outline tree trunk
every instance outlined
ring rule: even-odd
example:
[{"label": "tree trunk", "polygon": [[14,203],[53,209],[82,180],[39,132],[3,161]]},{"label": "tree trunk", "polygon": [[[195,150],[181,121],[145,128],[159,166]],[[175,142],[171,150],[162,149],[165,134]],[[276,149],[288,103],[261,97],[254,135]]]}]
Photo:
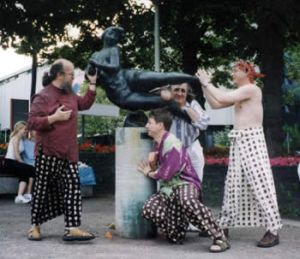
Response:
[{"label": "tree trunk", "polygon": [[31,80],[31,90],[30,99],[36,92],[36,86],[37,70],[37,53],[33,53],[32,56],[32,63]]},{"label": "tree trunk", "polygon": [[269,155],[272,157],[282,155],[282,145],[284,138],[282,127],[283,122],[282,113],[282,87],[284,76],[283,72],[284,68],[283,54],[284,48],[284,30],[282,30],[282,25],[277,15],[273,12],[268,14],[262,14],[258,25],[259,31],[261,70],[266,76],[264,79],[263,97],[264,111],[264,126]]},{"label": "tree trunk", "polygon": [[[192,20],[182,25],[180,32],[180,37],[178,38],[182,40],[182,56],[183,72],[193,75],[195,74],[199,65],[197,59],[197,54],[199,46],[199,33],[196,24],[197,23],[193,20]],[[202,107],[204,107],[205,99],[204,99],[201,87],[197,86],[193,86],[193,91]]]}]

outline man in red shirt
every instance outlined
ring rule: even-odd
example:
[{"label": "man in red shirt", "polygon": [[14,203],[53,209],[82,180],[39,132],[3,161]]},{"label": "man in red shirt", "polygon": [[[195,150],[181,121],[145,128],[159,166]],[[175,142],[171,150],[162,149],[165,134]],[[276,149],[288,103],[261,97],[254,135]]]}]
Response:
[{"label": "man in red shirt", "polygon": [[65,233],[63,237],[63,241],[88,240],[95,238],[93,234],[79,229],[81,222],[81,216],[82,204],[77,162],[78,158],[77,135],[77,115],[79,110],[89,109],[94,102],[96,94],[95,90],[96,76],[88,76],[89,81],[89,89],[83,97],[75,95],[72,91],[72,84],[74,76],[74,65],[69,61],[65,59],[58,59],[50,66],[50,71],[45,73],[43,77],[43,85],[46,87],[33,97],[28,122],[29,130],[36,130],[36,146],[35,150],[36,158],[36,177],[34,185],[31,216],[31,220],[32,226],[29,231],[28,240],[41,240],[40,225],[45,222],[58,216],[64,213],[65,225]]}]

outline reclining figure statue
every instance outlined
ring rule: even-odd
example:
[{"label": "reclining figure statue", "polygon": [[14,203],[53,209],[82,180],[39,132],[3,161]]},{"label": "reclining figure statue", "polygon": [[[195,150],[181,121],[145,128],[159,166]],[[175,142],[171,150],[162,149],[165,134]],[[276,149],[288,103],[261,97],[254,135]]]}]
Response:
[{"label": "reclining figure statue", "polygon": [[124,69],[120,66],[119,49],[117,45],[123,37],[124,29],[120,27],[116,27],[108,27],[103,33],[101,37],[103,41],[103,47],[100,51],[94,52],[89,60],[87,67],[87,71],[90,75],[97,73],[97,85],[101,85],[104,89],[109,100],[113,103],[121,108],[133,111],[154,109],[166,106],[169,106],[171,112],[175,115],[188,120],[190,119],[185,112],[181,110],[175,102],[171,100],[171,96],[163,98],[160,96],[152,93],[153,90],[168,85],[185,83],[189,83],[192,85],[199,85],[199,80],[194,76],[182,73],[178,73],[172,72],[164,73],[131,69]]}]

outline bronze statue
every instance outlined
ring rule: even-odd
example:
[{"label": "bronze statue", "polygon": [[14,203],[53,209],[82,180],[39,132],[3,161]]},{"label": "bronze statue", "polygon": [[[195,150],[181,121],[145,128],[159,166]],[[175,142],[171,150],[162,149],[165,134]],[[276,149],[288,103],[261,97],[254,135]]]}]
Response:
[{"label": "bronze statue", "polygon": [[103,48],[99,51],[93,53],[89,61],[87,68],[88,73],[93,74],[97,73],[97,85],[101,85],[105,89],[108,99],[113,103],[121,108],[132,111],[145,110],[149,110],[161,107],[169,106],[173,114],[189,120],[189,118],[184,111],[181,110],[173,100],[164,100],[159,96],[150,92],[154,89],[159,88],[167,85],[178,84],[186,82],[195,85],[199,85],[199,80],[195,77],[187,74],[170,72],[168,73],[163,73],[139,70],[135,69],[124,69],[120,66],[119,49],[117,45],[123,37],[124,30],[120,27],[113,27],[106,28],[101,38],[103,41]]}]

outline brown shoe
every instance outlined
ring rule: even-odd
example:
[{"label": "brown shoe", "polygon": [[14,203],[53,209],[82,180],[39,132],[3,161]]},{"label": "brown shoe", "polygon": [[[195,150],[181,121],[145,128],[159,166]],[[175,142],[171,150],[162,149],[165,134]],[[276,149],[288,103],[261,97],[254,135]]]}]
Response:
[{"label": "brown shoe", "polygon": [[96,237],[93,234],[79,229],[80,228],[71,228],[73,229],[69,229],[65,230],[65,235],[64,233],[63,240],[66,241],[85,241],[94,239]]},{"label": "brown shoe", "polygon": [[42,239],[41,235],[40,228],[39,226],[32,226],[28,232],[28,240],[35,241],[40,241]]},{"label": "brown shoe", "polygon": [[279,235],[275,235],[273,234],[269,231],[267,231],[264,235],[263,237],[257,244],[258,247],[267,248],[272,247],[279,244]]}]

